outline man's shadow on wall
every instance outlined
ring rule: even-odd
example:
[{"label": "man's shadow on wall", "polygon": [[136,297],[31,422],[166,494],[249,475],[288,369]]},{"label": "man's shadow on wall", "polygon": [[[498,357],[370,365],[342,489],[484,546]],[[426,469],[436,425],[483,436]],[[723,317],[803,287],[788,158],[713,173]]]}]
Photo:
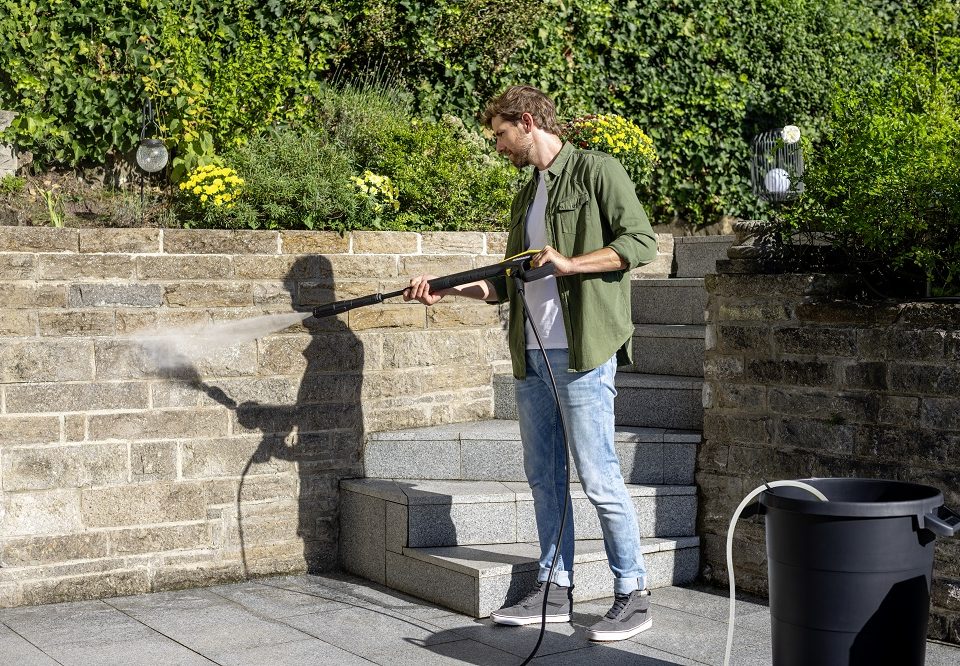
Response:
[{"label": "man's shadow on wall", "polygon": [[[309,337],[289,331],[257,340],[257,392],[269,393],[271,384],[283,383],[302,373],[294,401],[269,403],[251,399],[238,402],[221,388],[204,382],[194,370],[192,376],[179,377],[232,411],[233,436],[252,433],[262,438],[241,472],[237,493],[237,519],[244,578],[249,575],[247,535],[244,524],[244,502],[257,499],[255,493],[245,486],[252,466],[274,460],[287,461],[296,467],[298,480],[297,536],[303,541],[304,560],[309,574],[333,570],[338,567],[339,499],[339,480],[362,476],[361,454],[364,436],[361,395],[364,354],[362,343],[343,320],[333,317],[321,319],[310,317],[301,323]],[[304,312],[334,299],[334,277],[330,261],[321,255],[298,258],[290,268],[283,282],[294,310]]]}]

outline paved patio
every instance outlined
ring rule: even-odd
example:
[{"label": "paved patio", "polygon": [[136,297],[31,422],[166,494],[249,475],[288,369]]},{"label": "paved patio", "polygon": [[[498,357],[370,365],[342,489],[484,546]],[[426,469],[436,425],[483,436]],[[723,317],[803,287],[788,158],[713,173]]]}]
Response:
[{"label": "paved patio", "polygon": [[[282,666],[389,664],[453,664],[518,665],[534,646],[539,627],[499,627],[486,620],[476,620],[347,575],[280,577],[218,587],[34,607],[0,610],[0,664],[6,666],[63,665],[257,665]],[[726,635],[727,598],[714,589],[673,587],[653,591],[653,628],[632,640],[609,644],[593,644],[584,638],[584,628],[609,608],[610,599],[577,604],[572,625],[550,625],[536,664],[659,665],[722,664]],[[739,666],[770,664],[768,608],[754,599],[739,600],[733,663]],[[927,666],[943,666],[960,663],[960,648],[930,642],[927,651]]]}]

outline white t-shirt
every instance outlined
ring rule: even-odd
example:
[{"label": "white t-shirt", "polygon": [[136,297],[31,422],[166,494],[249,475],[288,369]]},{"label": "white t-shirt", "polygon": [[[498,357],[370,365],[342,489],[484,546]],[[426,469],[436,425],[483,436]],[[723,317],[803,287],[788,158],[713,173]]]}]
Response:
[{"label": "white t-shirt", "polygon": [[[568,346],[555,275],[542,278],[525,284],[525,294],[529,310],[528,318],[525,322],[526,344],[527,349],[538,347],[535,335],[530,324],[531,319],[535,321],[545,349],[562,349]],[[542,249],[547,243],[545,224],[545,216],[547,201],[547,193],[544,174],[541,170],[538,174],[538,183],[535,196],[528,210],[525,227],[526,233],[526,248],[531,249]]]}]

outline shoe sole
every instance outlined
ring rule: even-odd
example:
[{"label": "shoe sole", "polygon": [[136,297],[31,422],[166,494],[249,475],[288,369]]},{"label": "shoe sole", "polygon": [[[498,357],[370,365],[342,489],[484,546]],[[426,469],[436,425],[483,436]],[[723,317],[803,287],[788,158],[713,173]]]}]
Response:
[{"label": "shoe sole", "polygon": [[629,630],[613,631],[601,631],[587,630],[587,639],[594,641],[615,641],[624,640],[636,635],[652,627],[652,617],[638,626]]},{"label": "shoe sole", "polygon": [[[520,617],[504,616],[499,616],[494,613],[490,617],[495,623],[508,626],[523,626],[531,624],[540,624],[542,615]],[[571,618],[570,614],[562,615],[546,615],[546,623],[559,623],[570,622]]]}]

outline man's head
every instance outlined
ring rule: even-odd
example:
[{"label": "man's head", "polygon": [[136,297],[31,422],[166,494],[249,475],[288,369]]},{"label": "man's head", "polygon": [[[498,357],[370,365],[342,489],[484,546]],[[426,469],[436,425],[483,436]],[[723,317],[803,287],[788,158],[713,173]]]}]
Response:
[{"label": "man's head", "polygon": [[528,113],[540,129],[555,135],[560,134],[556,116],[556,109],[552,100],[539,90],[530,86],[518,85],[510,87],[489,102],[482,116],[482,121],[485,126],[492,128],[493,120],[496,116],[500,116],[502,120],[510,122],[515,124],[521,120],[523,114]]},{"label": "man's head", "polygon": [[492,129],[496,138],[498,152],[508,158],[516,167],[520,168],[550,160],[541,160],[542,152],[537,149],[535,137],[540,137],[541,145],[545,137],[551,139],[559,145],[559,132],[554,104],[544,93],[530,86],[512,86],[488,103],[482,117],[483,124]]}]

